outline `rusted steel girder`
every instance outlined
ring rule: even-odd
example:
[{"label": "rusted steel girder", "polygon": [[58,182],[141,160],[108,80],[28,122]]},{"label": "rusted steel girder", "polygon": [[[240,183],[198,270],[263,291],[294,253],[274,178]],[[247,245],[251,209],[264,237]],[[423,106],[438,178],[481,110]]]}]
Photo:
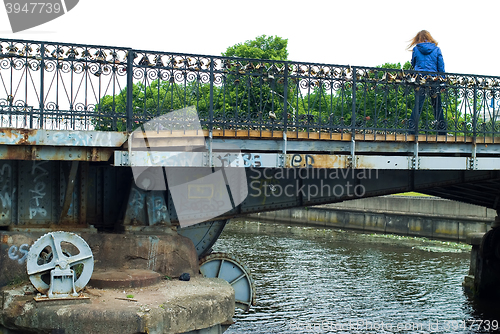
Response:
[{"label": "rusted steel girder", "polygon": [[112,148],[102,147],[63,147],[45,146],[23,145],[0,145],[0,160],[26,160],[49,161],[108,161],[112,156],[114,151]]},{"label": "rusted steel girder", "polygon": [[78,131],[60,130],[28,129],[0,128],[0,145],[27,145],[50,146],[66,146],[89,147],[121,147],[127,139],[127,135],[122,132],[98,131]]}]

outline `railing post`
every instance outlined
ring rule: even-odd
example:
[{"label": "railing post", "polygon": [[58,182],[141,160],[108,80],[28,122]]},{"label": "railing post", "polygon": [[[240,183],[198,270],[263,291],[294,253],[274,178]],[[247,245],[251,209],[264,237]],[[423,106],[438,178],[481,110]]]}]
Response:
[{"label": "railing post", "polygon": [[129,49],[127,55],[127,88],[126,111],[126,116],[127,132],[132,132],[133,126],[133,70],[134,50]]},{"label": "railing post", "polygon": [[44,57],[45,59],[45,46],[43,42],[42,42],[40,46],[41,57],[40,66],[40,91],[39,112],[40,112],[39,119],[39,128],[42,129],[43,127],[44,119],[43,121],[44,115],[44,80],[45,62]]},{"label": "railing post", "polygon": [[283,95],[284,100],[283,107],[283,118],[284,116],[283,125],[283,131],[284,139],[286,140],[287,127],[288,113],[288,66],[288,62],[285,62],[284,67],[285,65],[284,72],[284,91]]},{"label": "railing post", "polygon": [[473,118],[472,122],[473,130],[473,136],[474,144],[476,139],[477,133],[477,120],[478,116],[477,103],[477,82],[475,79],[475,82],[473,90]]},{"label": "railing post", "polygon": [[356,67],[353,67],[351,71],[352,71],[352,104],[351,127],[351,154],[348,160],[348,168],[356,169],[356,150],[355,146],[356,124]]},{"label": "railing post", "polygon": [[213,127],[213,118],[214,108],[213,104],[214,84],[215,79],[214,72],[214,65],[215,59],[211,57],[210,64],[210,87],[209,108],[209,121],[208,128],[210,136],[210,138],[212,133]]},{"label": "railing post", "polygon": [[355,136],[356,118],[356,67],[353,67],[352,70],[352,107],[351,120],[351,124],[352,138],[356,137]]},{"label": "railing post", "polygon": [[214,64],[215,60],[212,56],[210,63],[210,81],[209,112],[209,116],[208,133],[209,131],[208,146],[209,151],[208,154],[208,163],[209,167],[213,167],[213,148],[212,144],[213,134],[213,129],[214,109],[213,105],[214,83],[215,79],[214,72]]}]

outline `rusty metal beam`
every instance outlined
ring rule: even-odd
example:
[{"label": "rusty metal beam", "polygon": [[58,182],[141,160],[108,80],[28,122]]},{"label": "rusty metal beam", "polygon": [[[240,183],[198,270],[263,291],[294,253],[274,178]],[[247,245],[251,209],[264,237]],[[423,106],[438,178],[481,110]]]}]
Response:
[{"label": "rusty metal beam", "polygon": [[114,150],[113,148],[101,147],[65,147],[43,146],[21,145],[0,145],[0,160],[28,160],[51,161],[108,161],[113,154]]},{"label": "rusty metal beam", "polygon": [[[278,153],[253,153],[213,152],[212,159],[214,167],[220,167],[222,163],[219,157],[233,157],[237,161],[234,165],[240,167],[265,168],[336,168],[347,169],[352,168],[349,154],[314,154],[292,153],[283,155]],[[416,157],[416,165],[412,165],[412,157],[393,153],[385,155],[359,154],[354,155],[355,168],[362,169],[399,170],[403,169],[440,170],[467,170],[472,169],[467,163],[469,157],[451,156],[447,155],[421,156]],[[130,154],[125,151],[114,151],[114,166],[146,167],[204,167],[210,165],[210,158],[207,152],[152,151],[134,151]],[[483,170],[500,170],[499,158],[493,157],[476,157],[474,169]],[[281,163],[281,156],[284,160],[284,164]]]},{"label": "rusty metal beam", "polygon": [[93,147],[121,147],[127,139],[127,135],[123,132],[103,131],[77,131],[59,130],[25,129],[0,128],[0,145],[27,145],[50,146],[70,146]]},{"label": "rusty metal beam", "polygon": [[79,223],[83,225],[87,223],[87,183],[89,167],[89,162],[81,162],[80,165],[80,180],[79,184],[80,188],[79,215],[78,219]]},{"label": "rusty metal beam", "polygon": [[62,222],[65,220],[68,215],[69,208],[70,208],[73,197],[74,187],[75,189],[76,176],[78,169],[79,162],[77,161],[73,161],[71,165],[71,169],[67,180],[67,186],[65,195],[63,205],[61,212],[59,221]]}]

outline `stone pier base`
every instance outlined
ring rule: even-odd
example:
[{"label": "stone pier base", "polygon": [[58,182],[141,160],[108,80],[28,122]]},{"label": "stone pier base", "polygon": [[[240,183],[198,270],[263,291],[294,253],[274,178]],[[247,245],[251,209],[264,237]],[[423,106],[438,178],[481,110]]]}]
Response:
[{"label": "stone pier base", "polygon": [[83,293],[90,299],[61,301],[35,301],[33,287],[25,286],[3,290],[0,301],[3,327],[0,327],[0,333],[59,333],[70,334],[93,333],[119,334],[148,333],[221,333],[221,326],[231,321],[234,314],[234,290],[226,281],[216,278],[204,278],[197,276],[187,282],[176,280],[165,280],[149,287],[120,289],[101,289],[89,288]]},{"label": "stone pier base", "polygon": [[[230,284],[219,278],[203,278],[199,273],[198,257],[192,241],[175,233],[109,234],[84,231],[78,234],[88,243],[94,256],[94,276],[80,294],[85,298],[35,301],[38,293],[29,281],[26,266],[26,256],[32,244],[45,232],[27,230],[23,232],[7,231],[0,232],[0,333],[35,333],[68,334],[95,333],[112,334],[163,333],[219,334],[232,322],[235,306],[235,292]],[[191,279],[185,282],[178,279],[183,274],[189,274]]]},{"label": "stone pier base", "polygon": [[500,298],[500,228],[496,227],[485,233],[475,233],[468,235],[467,242],[472,245],[471,256],[471,262],[468,275],[464,278],[463,287],[465,291],[475,297],[483,299]]}]

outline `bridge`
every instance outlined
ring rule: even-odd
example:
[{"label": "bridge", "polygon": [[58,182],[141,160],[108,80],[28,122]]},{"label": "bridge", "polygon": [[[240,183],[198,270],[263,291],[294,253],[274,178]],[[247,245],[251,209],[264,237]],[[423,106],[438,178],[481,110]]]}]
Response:
[{"label": "bridge", "polygon": [[[193,239],[199,258],[207,255],[229,218],[262,211],[337,202],[357,198],[415,191],[496,209],[500,209],[500,111],[497,106],[500,98],[500,77],[450,73],[428,73],[397,69],[225,57],[142,50],[119,47],[5,39],[0,40],[0,226],[7,231],[29,231],[33,229],[68,230],[91,227],[103,232],[133,233],[138,231],[156,233],[166,226],[179,226],[179,232]],[[173,194],[173,186],[221,172],[224,182],[207,187],[199,183],[187,190],[180,202]],[[415,96],[423,92],[427,95],[418,124],[409,117],[415,105]],[[435,120],[430,96],[440,98],[445,120]],[[3,286],[11,278],[4,274],[0,281]],[[491,248],[500,243],[495,236]]]},{"label": "bridge", "polygon": [[[180,143],[204,136],[206,153],[200,155],[198,166],[221,167],[217,156],[229,145],[241,150],[249,182],[250,194],[242,204],[224,214],[222,218],[258,211],[339,201],[355,197],[365,197],[408,191],[416,191],[497,209],[499,202],[498,178],[499,128],[497,101],[500,93],[500,77],[444,73],[438,76],[419,72],[391,69],[222,57],[139,50],[116,47],[2,39],[0,43],[0,106],[1,118],[0,157],[4,162],[3,172],[30,169],[34,161],[45,161],[47,167],[47,189],[59,189],[64,182],[51,174],[79,177],[72,200],[76,201],[74,206],[68,203],[71,192],[58,194],[63,204],[72,208],[73,219],[83,223],[90,218],[84,211],[97,213],[92,222],[98,226],[110,221],[104,212],[113,212],[105,207],[119,208],[127,199],[113,196],[107,203],[104,194],[116,192],[116,185],[124,186],[120,174],[127,174],[125,167],[146,165],[149,156],[163,157],[169,149],[178,150]],[[428,96],[441,96],[444,113],[444,125],[434,119],[430,98],[426,99],[416,135],[409,134],[412,121],[409,116],[415,104],[415,91],[425,90]],[[170,129],[154,127],[154,119],[176,109],[195,107],[201,127],[193,130],[180,123]],[[4,206],[3,225],[31,223],[33,218],[27,205],[15,205],[18,214]],[[21,179],[11,178],[5,189],[9,199],[14,202],[33,192],[21,192]],[[79,186],[82,194],[101,189],[101,193],[93,203],[79,200],[76,191]],[[44,206],[47,215],[42,221],[62,219],[58,207]],[[148,150],[133,148],[132,140],[141,141],[145,138],[152,142]],[[288,193],[262,190],[262,184],[271,189],[288,189]],[[343,173],[334,175],[321,169],[344,169]],[[173,205],[167,205],[170,219],[176,220]],[[279,168],[299,169],[294,172],[276,174]],[[299,170],[304,167],[315,169],[317,175]],[[357,187],[358,193],[347,192],[349,186]],[[439,135],[437,130],[444,128],[448,135]],[[146,122],[153,131],[143,130]],[[264,176],[260,169],[268,169]]]}]

